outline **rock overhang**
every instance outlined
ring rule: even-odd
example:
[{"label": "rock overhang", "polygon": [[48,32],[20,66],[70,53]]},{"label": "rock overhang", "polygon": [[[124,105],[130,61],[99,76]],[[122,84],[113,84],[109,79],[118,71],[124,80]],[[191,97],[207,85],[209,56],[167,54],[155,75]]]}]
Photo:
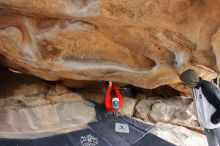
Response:
[{"label": "rock overhang", "polygon": [[200,1],[182,0],[177,2],[171,0],[166,3],[163,1],[155,1],[151,0],[147,1],[140,0],[136,1],[120,0],[109,1],[105,0],[67,1],[62,0],[56,1],[51,0],[47,1],[29,1],[25,0],[13,1],[8,1],[4,0],[0,2],[1,13],[0,28],[0,52],[4,57],[4,64],[13,69],[18,71],[40,77],[47,80],[109,80],[126,83],[145,88],[154,88],[166,84],[179,83],[178,74],[187,68],[194,68],[202,74],[211,75],[213,79],[216,74],[211,69],[218,71],[218,33],[219,19],[220,13],[217,9],[220,3],[211,0],[206,2]]}]

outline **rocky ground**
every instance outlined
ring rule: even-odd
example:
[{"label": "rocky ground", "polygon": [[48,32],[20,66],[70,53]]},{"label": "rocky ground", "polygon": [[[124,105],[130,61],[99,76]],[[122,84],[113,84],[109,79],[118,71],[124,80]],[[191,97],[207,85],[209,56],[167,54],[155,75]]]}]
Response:
[{"label": "rocky ground", "polygon": [[[95,110],[87,99],[102,103],[104,98],[102,93],[98,85],[96,86],[78,89],[68,89],[59,83],[47,82],[31,77],[7,72],[7,77],[1,74],[1,80],[0,84],[1,88],[0,97],[0,118],[1,116],[0,125],[0,137],[9,138],[27,138],[42,137],[59,133],[77,130],[85,128],[87,122],[96,121]],[[192,99],[188,97],[179,96],[166,98],[157,96],[148,96],[142,93],[136,95],[136,97],[129,95],[127,91],[123,93],[126,94],[123,107],[119,111],[121,114],[130,116],[138,119],[144,122],[155,124],[155,130],[152,132],[160,137],[179,146],[193,146],[191,145],[207,146],[205,137],[202,133],[202,130],[199,126],[194,113]],[[7,78],[10,76],[11,74],[11,78]]]}]

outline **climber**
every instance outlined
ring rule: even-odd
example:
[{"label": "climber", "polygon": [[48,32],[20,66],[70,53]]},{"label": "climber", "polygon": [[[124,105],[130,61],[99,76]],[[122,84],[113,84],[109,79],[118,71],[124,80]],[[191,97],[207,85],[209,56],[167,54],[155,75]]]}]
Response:
[{"label": "climber", "polygon": [[[105,92],[105,103],[106,109],[110,112],[117,112],[119,109],[123,104],[123,99],[122,95],[121,95],[119,90],[117,86],[116,87],[116,83],[108,82],[108,86]],[[113,97],[111,97],[111,93],[113,87],[114,92]]]},{"label": "climber", "polygon": [[180,74],[180,79],[188,86],[192,88],[197,115],[198,120],[201,126],[204,127],[208,143],[209,146],[219,146],[220,144],[220,95],[220,91],[216,85],[210,81],[204,80],[197,74],[197,72],[192,69],[189,69]]}]

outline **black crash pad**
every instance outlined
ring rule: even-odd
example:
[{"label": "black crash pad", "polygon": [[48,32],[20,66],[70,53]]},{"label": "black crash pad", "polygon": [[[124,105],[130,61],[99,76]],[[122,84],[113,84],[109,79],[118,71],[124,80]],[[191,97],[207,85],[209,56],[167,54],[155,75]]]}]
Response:
[{"label": "black crash pad", "polygon": [[58,135],[44,138],[33,140],[34,146],[72,146],[72,145],[65,134],[60,134],[62,135]]},{"label": "black crash pad", "polygon": [[128,125],[129,127],[129,133],[119,133],[115,132],[115,124],[118,123],[127,124],[127,123],[122,120],[121,119],[116,117],[111,117],[113,118],[108,118],[104,120],[97,122],[89,123],[89,127],[96,133],[101,137],[113,145],[122,146],[134,144],[139,140],[145,136],[143,135],[147,134],[145,132],[138,129],[128,124]]},{"label": "black crash pad", "polygon": [[154,126],[149,124],[144,123],[134,119],[127,116],[118,116],[118,118],[122,120],[131,126],[132,126],[146,133],[151,132],[153,130]]},{"label": "black crash pad", "polygon": [[102,139],[95,133],[89,129],[84,129],[86,130],[82,130],[74,132],[72,132],[67,134],[66,133],[67,137],[72,144],[74,146],[109,146],[109,144]]},{"label": "black crash pad", "polygon": [[32,140],[21,140],[7,139],[1,139],[0,142],[0,146],[34,146],[34,144]]},{"label": "black crash pad", "polygon": [[173,144],[168,142],[153,134],[152,133],[148,133],[147,135],[135,144],[131,146],[177,146]]},{"label": "black crash pad", "polygon": [[[152,130],[152,125],[146,124],[125,116],[120,116],[118,117],[113,117],[107,118],[101,121],[89,123],[90,129],[86,129],[78,131],[48,137],[30,140],[30,139],[19,140],[13,139],[0,139],[0,146],[176,146],[148,132]],[[119,133],[115,132],[115,123],[121,123],[129,125],[129,133]]]}]

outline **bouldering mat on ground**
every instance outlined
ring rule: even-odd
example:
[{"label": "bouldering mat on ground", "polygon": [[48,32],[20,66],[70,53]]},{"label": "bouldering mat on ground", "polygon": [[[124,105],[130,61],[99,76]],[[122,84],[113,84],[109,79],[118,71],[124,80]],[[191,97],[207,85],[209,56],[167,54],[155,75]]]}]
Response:
[{"label": "bouldering mat on ground", "polygon": [[151,133],[148,133],[148,134],[143,137],[145,138],[143,138],[135,144],[131,146],[177,146],[173,144],[166,141],[155,135]]},{"label": "bouldering mat on ground", "polygon": [[153,125],[147,124],[134,119],[127,116],[118,116],[118,118],[119,118],[131,126],[132,126],[140,130],[141,130],[146,133],[150,132],[154,127]]},{"label": "bouldering mat on ground", "polygon": [[[149,132],[152,126],[146,124],[125,116],[121,116],[119,117],[115,117],[107,118],[101,121],[90,123],[88,124],[91,129],[86,129],[78,131],[48,137],[30,140],[30,139],[19,140],[13,139],[0,139],[0,146],[176,146],[150,133]],[[129,133],[121,133],[115,132],[115,123],[121,123],[129,125]]]},{"label": "bouldering mat on ground", "polygon": [[50,137],[43,138],[39,139],[33,140],[34,146],[72,146],[72,145],[65,134],[61,134],[63,135],[58,135]]},{"label": "bouldering mat on ground", "polygon": [[[113,118],[107,118],[104,120],[98,122],[90,123],[89,122],[89,127],[100,136],[104,139],[108,140],[112,145],[124,146],[125,144],[128,145],[134,144],[139,140],[145,136],[143,135],[147,134],[145,132],[138,129],[128,124],[128,125],[129,129],[129,133],[123,133],[115,132],[115,124],[118,123],[127,124],[127,123],[122,120],[121,119],[116,117],[111,117]],[[121,141],[125,141],[121,144],[119,142]]]},{"label": "bouldering mat on ground", "polygon": [[108,143],[103,140],[92,131],[89,129],[86,129],[78,131],[64,134],[62,134],[54,136],[37,139],[30,140],[26,139],[22,140],[2,139],[0,141],[0,146],[110,146]]},{"label": "bouldering mat on ground", "polygon": [[1,139],[0,142],[0,146],[35,146],[32,140],[19,140],[5,139]]},{"label": "bouldering mat on ground", "polygon": [[109,144],[102,139],[95,133],[89,129],[84,129],[86,130],[81,130],[76,132],[72,132],[67,134],[66,133],[67,137],[71,143],[75,146],[109,146]]}]

